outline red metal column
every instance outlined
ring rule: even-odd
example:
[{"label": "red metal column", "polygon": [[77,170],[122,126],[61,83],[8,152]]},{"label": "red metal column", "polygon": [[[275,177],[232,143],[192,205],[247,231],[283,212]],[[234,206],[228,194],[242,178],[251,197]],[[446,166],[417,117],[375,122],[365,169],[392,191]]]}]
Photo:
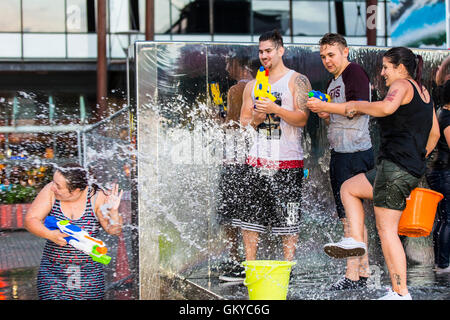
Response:
[{"label": "red metal column", "polygon": [[106,115],[107,101],[106,102],[107,94],[107,70],[106,47],[106,7],[107,3],[106,0],[97,0],[97,17],[98,15],[97,22],[97,109],[97,121],[101,120]]}]

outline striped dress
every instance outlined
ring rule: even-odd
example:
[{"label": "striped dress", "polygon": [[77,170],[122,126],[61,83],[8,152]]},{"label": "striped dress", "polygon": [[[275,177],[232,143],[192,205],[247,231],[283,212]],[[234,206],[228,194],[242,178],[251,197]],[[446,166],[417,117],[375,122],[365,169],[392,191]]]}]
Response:
[{"label": "striped dress", "polygon": [[[46,300],[99,300],[104,298],[105,290],[104,269],[102,264],[93,261],[91,257],[68,244],[62,247],[47,239],[44,249],[39,271],[37,278],[37,287],[39,299]],[[91,202],[91,198],[87,198],[85,211],[79,219],[73,220],[69,219],[62,213],[60,201],[56,200],[49,214],[59,220],[68,220],[73,224],[80,227],[89,233],[93,237],[97,236],[101,227],[93,210],[93,205]]]}]

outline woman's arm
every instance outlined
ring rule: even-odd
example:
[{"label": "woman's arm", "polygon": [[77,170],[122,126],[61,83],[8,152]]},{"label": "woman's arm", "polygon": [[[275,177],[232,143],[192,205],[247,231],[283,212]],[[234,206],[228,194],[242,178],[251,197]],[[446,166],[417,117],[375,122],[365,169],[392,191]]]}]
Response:
[{"label": "woman's arm", "polygon": [[446,140],[447,144],[449,147],[450,149],[450,126],[449,126],[445,128],[443,132]]},{"label": "woman's arm", "polygon": [[[426,147],[426,157],[430,156],[429,155],[434,149],[440,137],[439,125],[436,114],[436,113],[433,107],[433,124],[431,129],[429,135]],[[449,143],[450,131],[448,131],[448,137],[446,133],[445,135],[445,130],[449,129],[449,127],[447,127],[444,131],[445,136],[447,141],[447,143]]]},{"label": "woman's arm", "polygon": [[400,105],[408,103],[408,91],[411,86],[408,84],[407,80],[396,80],[391,86],[386,97],[381,101],[372,102],[364,101],[351,101],[343,103],[327,103],[315,98],[308,99],[307,107],[314,112],[325,112],[339,114],[345,116],[352,117],[358,113],[367,114],[376,117],[385,117],[395,112]]},{"label": "woman's arm", "polygon": [[115,184],[112,189],[110,194],[106,195],[103,191],[97,193],[97,198],[95,202],[95,213],[103,229],[109,234],[114,235],[118,235],[122,230],[122,226],[123,220],[118,211],[118,210],[123,193],[122,189],[119,195],[118,190],[118,184]]},{"label": "woman's arm", "polygon": [[48,215],[51,210],[54,200],[54,194],[50,189],[52,183],[49,183],[42,189],[32,203],[26,214],[24,224],[26,229],[31,233],[39,237],[44,238],[50,240],[59,245],[64,246],[68,242],[63,238],[68,236],[64,234],[57,230],[50,230],[46,228],[43,222]]}]

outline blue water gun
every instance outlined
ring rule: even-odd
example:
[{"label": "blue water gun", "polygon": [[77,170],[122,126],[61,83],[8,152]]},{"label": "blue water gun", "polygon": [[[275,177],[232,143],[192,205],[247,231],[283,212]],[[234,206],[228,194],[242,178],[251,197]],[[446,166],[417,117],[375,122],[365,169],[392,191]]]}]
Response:
[{"label": "blue water gun", "polygon": [[310,174],[309,169],[304,169],[303,172],[303,178],[305,179],[309,178],[309,172]]},{"label": "blue water gun", "polygon": [[327,94],[323,93],[319,91],[313,90],[311,90],[308,94],[308,95],[311,99],[313,97],[321,100],[322,101],[326,102],[330,102],[331,100],[330,96]]},{"label": "blue water gun", "polygon": [[92,237],[85,231],[79,227],[70,223],[69,220],[58,220],[52,216],[48,216],[45,220],[44,224],[48,229],[53,230],[59,229],[63,233],[69,236],[64,238],[67,242],[75,248],[87,254],[95,261],[107,265],[110,261],[112,258],[106,255],[107,249],[103,241],[96,238]]}]

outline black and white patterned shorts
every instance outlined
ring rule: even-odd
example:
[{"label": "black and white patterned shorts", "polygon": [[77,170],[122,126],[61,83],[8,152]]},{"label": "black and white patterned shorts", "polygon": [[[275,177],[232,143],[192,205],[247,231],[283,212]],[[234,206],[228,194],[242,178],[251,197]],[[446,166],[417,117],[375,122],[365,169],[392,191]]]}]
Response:
[{"label": "black and white patterned shorts", "polygon": [[301,192],[303,173],[303,168],[281,169],[277,170],[260,168],[249,166],[245,176],[247,187],[245,191],[244,200],[243,211],[239,218],[233,221],[233,225],[238,226],[245,230],[260,232],[267,232],[270,227],[272,234],[283,235],[287,235],[298,234],[300,227],[300,214]]}]

